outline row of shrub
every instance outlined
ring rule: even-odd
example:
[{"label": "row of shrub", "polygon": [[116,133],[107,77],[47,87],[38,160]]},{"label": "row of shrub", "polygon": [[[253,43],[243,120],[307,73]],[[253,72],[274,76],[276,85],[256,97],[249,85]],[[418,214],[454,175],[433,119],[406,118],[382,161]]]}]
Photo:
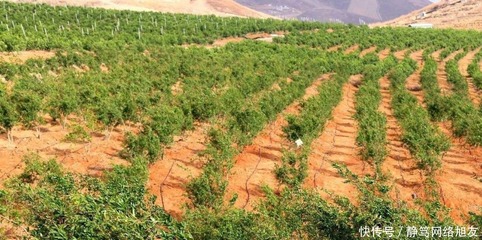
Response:
[{"label": "row of shrub", "polygon": [[425,94],[425,100],[431,119],[436,121],[451,120],[454,135],[458,137],[465,137],[470,145],[482,145],[482,131],[481,133],[482,119],[481,114],[471,101],[468,95],[468,86],[467,79],[461,75],[457,62],[461,58],[465,55],[465,51],[455,56],[453,60],[447,61],[446,66],[447,80],[453,87],[451,93],[445,96],[441,94],[440,88],[437,81],[437,62],[426,53],[424,58],[425,62],[425,66],[421,74],[421,81]]},{"label": "row of shrub", "polygon": [[380,89],[379,79],[388,73],[388,71],[396,65],[396,59],[392,56],[391,56],[382,62],[366,67],[363,74],[364,76],[362,83],[356,95],[356,113],[354,117],[357,119],[359,128],[357,139],[357,143],[361,148],[361,157],[375,167],[377,175],[381,173],[381,165],[387,155],[387,151],[386,147],[387,141],[386,137],[387,133],[386,128],[387,121],[386,116],[378,110],[382,100]]},{"label": "row of shrub", "polygon": [[408,147],[413,156],[418,162],[419,167],[429,172],[432,172],[440,168],[441,164],[440,160],[442,153],[448,150],[450,146],[450,141],[438,128],[431,123],[429,114],[423,107],[419,105],[417,99],[406,90],[405,85],[406,79],[413,73],[417,66],[415,61],[407,58],[405,58],[395,69],[390,75],[392,98],[392,105],[394,113],[400,124],[403,132],[402,136],[402,140]]}]

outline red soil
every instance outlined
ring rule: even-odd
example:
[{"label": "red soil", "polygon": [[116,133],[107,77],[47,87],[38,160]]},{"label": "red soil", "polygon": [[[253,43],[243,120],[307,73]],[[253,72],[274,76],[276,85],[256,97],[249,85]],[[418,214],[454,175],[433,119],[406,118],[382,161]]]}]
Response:
[{"label": "red soil", "polygon": [[440,61],[440,56],[441,52],[445,49],[440,49],[432,53],[432,58],[437,61]]},{"label": "red soil", "polygon": [[5,62],[21,64],[25,63],[27,60],[32,59],[47,59],[51,58],[55,56],[55,52],[52,52],[40,50],[33,50],[31,51],[7,52],[0,52],[0,60]]},{"label": "red soil", "polygon": [[360,177],[374,172],[369,165],[358,156],[359,151],[356,142],[358,128],[357,121],[352,117],[355,113],[355,95],[358,90],[357,85],[361,79],[361,75],[355,75],[350,78],[350,82],[343,86],[343,98],[339,105],[333,111],[333,118],[326,123],[324,132],[311,144],[312,151],[308,158],[309,170],[304,186],[310,188],[314,188],[327,199],[330,192],[340,196],[347,197],[355,204],[358,192],[355,186],[345,183],[345,178],[338,174],[338,170],[331,165],[335,163],[345,164],[349,170]]},{"label": "red soil", "polygon": [[[243,151],[235,158],[235,164],[231,170],[231,174],[229,177],[229,183],[227,188],[226,201],[231,200],[236,193],[238,197],[234,205],[237,207],[252,210],[256,202],[260,199],[264,197],[261,187],[266,185],[275,190],[279,189],[280,185],[274,173],[277,164],[281,164],[281,158],[285,149],[290,149],[294,144],[284,137],[283,127],[287,125],[286,115],[298,115],[301,107],[300,101],[295,101],[279,114],[274,122],[272,122],[262,130],[249,146],[245,147]],[[332,75],[325,74],[314,82],[311,86],[306,89],[303,101],[318,94],[318,87]]]},{"label": "red soil", "polygon": [[401,61],[402,60],[405,58],[405,55],[407,51],[407,49],[403,49],[405,50],[401,50],[394,53],[394,55],[396,58],[397,59]]},{"label": "red soil", "polygon": [[372,47],[362,50],[360,54],[360,57],[363,57],[368,54],[376,51],[377,49],[377,47],[376,46],[372,46]]},{"label": "red soil", "polygon": [[385,114],[387,119],[387,124],[388,156],[385,160],[382,167],[383,171],[393,176],[395,190],[394,193],[394,199],[405,201],[411,206],[414,206],[413,201],[417,198],[424,197],[424,178],[423,173],[417,166],[416,162],[411,155],[410,151],[406,148],[401,140],[402,131],[394,115],[391,104],[390,81],[386,76],[380,79],[382,99],[382,103],[379,110]]},{"label": "red soil", "polygon": [[261,39],[274,38],[272,37],[277,36],[281,37],[288,33],[289,32],[280,31],[278,31],[274,33],[273,34],[261,32],[255,33],[249,33],[245,35],[245,37],[246,39],[257,40]]},{"label": "red soil", "polygon": [[245,38],[239,37],[227,37],[229,38],[220,39],[213,42],[212,47],[222,47],[228,44],[229,43],[235,43],[240,42],[246,40]]},{"label": "red soil", "polygon": [[223,47],[229,43],[237,43],[246,40],[246,38],[240,37],[228,37],[226,38],[219,39],[215,40],[212,44],[201,45],[203,44],[184,44],[181,46],[185,48],[194,47],[204,47],[208,49],[214,48]]},{"label": "red soil", "polygon": [[481,48],[468,52],[466,56],[459,60],[459,69],[461,74],[465,77],[466,77],[469,88],[469,96],[472,102],[477,106],[479,106],[481,102],[482,91],[476,87],[473,81],[468,72],[468,67],[472,62],[475,57],[475,55],[479,52]]},{"label": "red soil", "polygon": [[383,50],[378,53],[378,58],[379,56],[380,60],[383,60],[387,58],[390,54],[391,50],[388,48],[387,48]]},{"label": "red soil", "polygon": [[345,48],[344,54],[350,54],[358,50],[359,49],[359,45],[356,44],[352,46],[346,49]]},{"label": "red soil", "polygon": [[333,46],[327,49],[327,51],[331,52],[335,52],[339,50],[341,46],[342,45],[336,45],[334,46]]},{"label": "red soil", "polygon": [[449,83],[447,79],[447,74],[445,70],[446,65],[447,61],[454,59],[454,58],[457,54],[461,52],[461,50],[459,50],[452,53],[446,58],[442,60],[441,61],[439,54],[441,53],[438,51],[433,53],[433,55],[434,59],[438,61],[437,76],[438,82],[442,95],[447,95],[452,92],[452,88],[453,88],[452,84]]},{"label": "red soil", "polygon": [[175,143],[171,146],[166,148],[162,159],[149,166],[149,177],[147,187],[150,193],[157,196],[156,203],[162,206],[167,212],[176,217],[181,217],[183,204],[190,203],[186,191],[186,184],[193,178],[199,176],[202,172],[203,165],[205,164],[204,160],[197,154],[206,149],[205,143],[207,142],[207,131],[210,124],[202,123],[195,126],[194,130],[185,132],[181,137],[175,137]]},{"label": "red soil", "polygon": [[137,127],[117,127],[111,134],[110,138],[106,139],[103,134],[91,133],[92,140],[88,143],[71,143],[62,141],[69,132],[68,128],[64,129],[56,123],[50,121],[49,123],[39,127],[41,133],[39,139],[35,130],[26,130],[19,127],[15,127],[12,132],[14,139],[14,143],[8,143],[6,133],[0,134],[0,183],[8,178],[21,173],[24,167],[23,157],[31,153],[36,153],[46,160],[51,159],[57,160],[66,170],[71,172],[96,176],[100,176],[105,170],[111,169],[114,164],[119,164],[126,165],[129,163],[118,157],[118,153],[123,149],[124,131],[137,131]]},{"label": "red soil", "polygon": [[241,42],[247,40],[254,40],[268,42],[273,42],[273,38],[278,37],[283,37],[288,32],[283,32],[279,31],[272,34],[268,33],[258,32],[260,33],[249,33],[247,34],[243,37],[231,37],[223,38],[215,40],[212,44],[203,45],[199,44],[184,44],[182,45],[184,48],[193,47],[191,46],[204,47],[209,49],[212,48],[223,47],[229,43],[236,43]]},{"label": "red soil", "polygon": [[[442,168],[436,175],[436,181],[439,183],[442,195],[442,202],[448,207],[452,209],[450,216],[459,224],[463,224],[469,211],[481,213],[480,208],[482,205],[482,147],[471,147],[464,143],[463,139],[452,138],[451,142],[452,146],[442,157]],[[445,122],[437,124],[447,136],[451,136],[451,128],[449,123]]]},{"label": "red soil", "polygon": [[424,66],[423,57],[423,50],[419,50],[410,54],[410,58],[416,61],[417,61],[418,67],[418,68],[412,75],[407,78],[406,83],[406,88],[416,97],[419,104],[423,106],[425,106],[423,89],[420,81],[421,79],[421,75],[420,77],[421,71],[422,71]]}]

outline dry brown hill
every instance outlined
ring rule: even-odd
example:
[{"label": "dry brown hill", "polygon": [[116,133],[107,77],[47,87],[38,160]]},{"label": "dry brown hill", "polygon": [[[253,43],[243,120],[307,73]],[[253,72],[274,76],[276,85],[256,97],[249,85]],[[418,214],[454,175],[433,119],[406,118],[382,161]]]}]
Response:
[{"label": "dry brown hill", "polygon": [[237,16],[246,17],[267,18],[272,16],[256,11],[241,5],[232,0],[8,0],[12,2],[45,3],[52,5],[69,5],[95,7],[124,10],[149,11],[156,11],[177,13],[204,14],[212,14],[220,16]]},{"label": "dry brown hill", "polygon": [[435,3],[420,10],[415,11],[409,14],[390,21],[372,25],[375,26],[405,26],[412,23],[432,23],[435,28],[445,28],[468,29],[482,30],[482,0],[443,0],[438,3]]}]

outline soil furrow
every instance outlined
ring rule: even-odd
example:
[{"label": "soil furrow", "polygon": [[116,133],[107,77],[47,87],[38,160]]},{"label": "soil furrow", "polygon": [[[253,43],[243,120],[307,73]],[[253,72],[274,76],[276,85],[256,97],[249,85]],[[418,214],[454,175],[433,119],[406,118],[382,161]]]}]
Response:
[{"label": "soil furrow", "polygon": [[390,54],[391,50],[388,48],[387,48],[383,50],[378,53],[378,56],[380,60],[383,60],[387,58]]},{"label": "soil furrow", "polygon": [[402,131],[394,115],[391,104],[390,81],[386,76],[380,79],[381,92],[383,101],[380,106],[379,111],[385,114],[387,118],[387,128],[390,130],[387,132],[388,150],[388,155],[383,164],[382,170],[393,177],[395,184],[394,199],[406,201],[409,205],[414,206],[414,201],[416,197],[424,197],[424,192],[423,185],[424,179],[422,171],[417,166],[416,162],[407,148],[403,147],[402,139]]},{"label": "soil furrow", "polygon": [[363,57],[367,55],[368,54],[375,52],[377,48],[376,46],[372,46],[372,47],[362,50],[360,54],[360,57]]},{"label": "soil furrow", "polygon": [[416,97],[419,104],[425,107],[424,99],[424,95],[422,89],[423,89],[421,83],[421,73],[423,69],[424,65],[423,56],[423,50],[419,50],[410,54],[410,58],[416,61],[417,62],[418,68],[412,75],[407,78],[406,85],[407,90],[413,94]]},{"label": "soil furrow", "polygon": [[441,92],[441,94],[445,96],[450,94],[452,92],[453,86],[448,81],[448,77],[445,69],[446,67],[446,63],[450,60],[454,59],[454,58],[457,54],[461,52],[461,49],[450,54],[449,56],[442,60],[439,56],[440,52],[438,51],[433,53],[434,60],[435,59],[438,63],[437,72],[437,76],[438,84],[440,88]]},{"label": "soil furrow", "polygon": [[[442,168],[436,173],[436,180],[439,184],[443,194],[444,204],[448,207],[452,209],[451,213],[451,217],[455,219],[457,223],[464,223],[464,219],[460,216],[465,215],[470,211],[477,211],[477,209],[472,209],[469,203],[473,203],[474,206],[482,206],[482,157],[482,147],[472,147],[464,144],[464,141],[451,137],[451,148],[442,156]],[[450,125],[447,121],[438,124],[441,130],[448,136],[452,136]]]},{"label": "soil furrow", "polygon": [[203,159],[198,156],[198,153],[206,149],[205,143],[207,142],[207,131],[210,126],[206,122],[195,126],[194,130],[185,132],[182,137],[175,137],[175,141],[173,145],[164,149],[163,158],[149,166],[149,177],[147,185],[149,192],[157,197],[156,204],[161,205],[167,212],[178,218],[182,213],[182,205],[189,202],[186,192],[186,185],[191,179],[200,175],[204,164]]},{"label": "soil furrow", "polygon": [[403,49],[405,50],[401,50],[394,53],[395,58],[400,61],[404,59],[405,57],[405,55],[407,51],[407,49]]},{"label": "soil furrow", "polygon": [[477,106],[479,106],[481,102],[482,91],[477,88],[474,83],[468,72],[468,67],[472,62],[475,57],[475,55],[479,52],[481,48],[478,48],[478,49],[468,52],[468,54],[459,61],[459,70],[460,72],[467,80],[468,85],[469,89],[469,97],[473,103]]},{"label": "soil furrow", "polygon": [[[87,174],[93,176],[100,176],[106,170],[110,170],[114,164],[128,165],[128,162],[120,158],[118,154],[122,149],[124,138],[124,131],[137,131],[135,127],[118,127],[110,134],[110,138],[106,139],[104,135],[100,133],[90,133],[90,142],[69,142],[64,139],[70,131],[68,128],[64,128],[49,118],[46,118],[47,123],[43,125],[39,126],[40,135],[34,130],[29,130],[18,127],[14,127],[12,134],[14,139],[14,143],[9,143],[5,134],[0,134],[0,183],[11,177],[21,173],[25,166],[23,158],[34,153],[37,154],[44,160],[55,159],[66,171],[82,174]],[[68,119],[74,119],[73,116]]]},{"label": "soil furrow", "polygon": [[[308,158],[309,169],[307,178],[305,182],[305,187],[314,188],[324,197],[329,197],[326,192],[332,192],[338,195],[349,198],[352,202],[356,203],[358,191],[355,186],[345,183],[346,179],[339,175],[337,169],[332,166],[333,163],[338,163],[346,165],[349,170],[360,177],[374,172],[370,165],[364,161],[359,156],[359,147],[357,147],[356,140],[358,129],[357,121],[353,117],[355,110],[355,95],[358,90],[355,83],[361,80],[361,75],[351,76],[350,81],[343,86],[343,99],[333,111],[333,118],[326,123],[325,130],[311,145],[312,151]],[[341,129],[344,129],[343,134],[342,133]]]},{"label": "soil furrow", "polygon": [[359,45],[357,44],[356,44],[352,46],[346,49],[345,48],[344,54],[349,54],[353,53],[359,49]]},{"label": "soil furrow", "polygon": [[[258,200],[264,196],[261,187],[266,185],[275,190],[279,189],[279,184],[274,172],[276,165],[281,163],[281,158],[283,154],[283,150],[291,148],[294,144],[284,137],[283,127],[287,125],[286,116],[290,114],[295,115],[299,114],[300,110],[300,101],[295,101],[280,113],[275,120],[265,127],[252,142],[252,144],[244,148],[242,152],[236,156],[234,165],[229,176],[229,181],[225,198],[227,202],[232,199],[235,194],[238,196],[234,204],[237,207],[251,210],[256,202]],[[311,86],[306,89],[305,94],[302,99],[306,100],[318,94],[318,87],[326,80],[330,78],[331,74],[325,74],[315,81]]]},{"label": "soil furrow", "polygon": [[335,52],[339,50],[341,47],[341,45],[336,45],[334,46],[333,46],[327,49],[327,51],[331,52]]}]

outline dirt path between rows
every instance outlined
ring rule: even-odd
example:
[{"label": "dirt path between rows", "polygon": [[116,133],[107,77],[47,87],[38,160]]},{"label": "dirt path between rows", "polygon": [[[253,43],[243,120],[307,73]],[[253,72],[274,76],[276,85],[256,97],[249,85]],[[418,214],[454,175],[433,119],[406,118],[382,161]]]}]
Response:
[{"label": "dirt path between rows", "polygon": [[467,53],[466,56],[459,60],[458,65],[459,63],[459,70],[462,75],[466,78],[468,84],[469,92],[469,97],[471,100],[475,105],[475,106],[479,106],[482,100],[481,101],[482,95],[482,90],[478,89],[475,85],[473,80],[470,76],[468,72],[468,67],[472,62],[474,60],[475,56],[481,49],[482,48],[478,48],[474,50]]},{"label": "dirt path between rows", "polygon": [[408,50],[409,49],[403,49],[405,50],[401,50],[394,53],[395,58],[400,61],[404,59],[405,57],[405,55]]},{"label": "dirt path between rows", "polygon": [[228,37],[215,40],[212,44],[183,44],[182,47],[186,48],[194,46],[199,47],[204,47],[209,49],[223,47],[230,43],[238,43],[244,41],[261,41],[265,42],[272,43],[274,38],[279,37],[281,38],[285,36],[289,32],[283,32],[279,31],[271,34],[269,33],[249,33],[245,35],[242,37]]},{"label": "dirt path between rows", "polygon": [[437,77],[439,88],[440,86],[441,94],[444,96],[448,95],[452,92],[453,86],[448,81],[448,77],[445,69],[446,67],[446,63],[454,58],[457,54],[461,52],[461,50],[457,50],[459,51],[452,52],[449,56],[442,60],[439,56],[440,52],[441,51],[437,51],[432,54],[432,55],[436,61],[437,60],[438,64],[437,71]]},{"label": "dirt path between rows", "polygon": [[[244,148],[242,152],[236,156],[234,165],[229,176],[227,191],[225,198],[226,201],[230,201],[236,193],[238,197],[234,205],[239,208],[244,208],[251,211],[256,202],[265,196],[261,188],[265,184],[276,191],[279,187],[279,182],[276,177],[274,172],[276,164],[281,164],[281,159],[284,150],[292,147],[293,143],[284,137],[283,127],[287,125],[286,116],[290,114],[295,115],[299,114],[301,107],[300,105],[301,101],[295,101],[279,114],[274,122],[272,122],[263,129],[253,141],[252,144]],[[318,94],[318,87],[326,80],[330,78],[331,74],[324,74],[305,90],[305,94],[302,99],[306,100]]]},{"label": "dirt path between rows", "polygon": [[341,45],[334,45],[336,46],[331,46],[331,47],[326,50],[330,52],[335,52],[339,50],[341,47]]},{"label": "dirt path between rows", "polygon": [[311,147],[311,152],[308,158],[308,175],[304,184],[306,188],[313,188],[321,194],[325,198],[330,199],[330,193],[349,198],[352,203],[357,203],[358,191],[354,185],[345,183],[346,179],[339,174],[336,168],[331,165],[334,163],[338,163],[346,165],[348,169],[358,176],[362,177],[367,174],[373,174],[374,170],[367,162],[363,161],[359,155],[359,147],[357,147],[356,140],[358,129],[358,125],[353,116],[355,113],[355,97],[362,75],[355,75],[350,78],[349,82],[343,86],[343,96],[342,100],[333,110],[333,118],[326,123],[324,130],[319,137],[312,142]]},{"label": "dirt path between rows", "polygon": [[[447,152],[443,154],[442,161],[442,168],[436,174],[436,180],[440,185],[443,204],[452,209],[451,213],[451,217],[455,220],[457,224],[464,224],[469,211],[481,213],[480,208],[482,204],[482,147],[471,147],[464,143],[463,139],[458,139],[451,137],[451,147]],[[452,135],[450,124],[446,121],[438,124],[441,130],[448,136]]]},{"label": "dirt path between rows", "polygon": [[378,53],[378,56],[380,60],[384,60],[385,59],[389,56],[390,56],[391,50],[389,48],[385,48],[387,49],[384,49]]},{"label": "dirt path between rows", "polygon": [[349,54],[353,53],[359,49],[359,45],[357,44],[354,45],[344,50],[344,54],[348,55]]},{"label": "dirt path between rows", "polygon": [[367,48],[365,49],[360,52],[360,57],[363,57],[367,55],[376,51],[377,49],[377,47],[375,46],[371,46],[373,47]]},{"label": "dirt path between rows", "polygon": [[198,176],[202,173],[202,169],[205,163],[204,159],[198,156],[198,153],[206,149],[207,133],[209,127],[209,123],[197,123],[193,131],[185,131],[181,137],[174,137],[176,141],[170,146],[165,148],[163,158],[149,166],[149,178],[147,184],[147,188],[151,194],[157,196],[156,203],[164,208],[170,214],[175,217],[179,217],[183,214],[182,206],[190,202],[186,190],[186,185],[189,181]]},{"label": "dirt path between rows", "polygon": [[[14,143],[8,143],[6,133],[0,134],[0,182],[2,183],[7,179],[21,173],[25,166],[23,160],[24,156],[31,154],[37,154],[44,160],[55,159],[66,171],[82,174],[87,174],[93,176],[100,176],[106,170],[112,169],[112,166],[117,164],[128,165],[129,163],[118,156],[119,152],[123,149],[124,135],[124,131],[130,131],[137,132],[138,128],[134,127],[122,126],[117,127],[111,134],[110,138],[106,139],[103,133],[91,133],[91,142],[79,143],[66,142],[64,139],[70,131],[69,128],[64,128],[50,119],[46,119],[47,123],[43,125],[39,126],[40,132],[39,138],[37,131],[14,127],[12,134],[14,139]],[[73,124],[75,122],[69,121]]]},{"label": "dirt path between rows", "polygon": [[55,56],[55,52],[50,51],[38,50],[28,50],[28,51],[6,52],[0,52],[0,61],[9,62],[7,63],[23,64],[27,61],[31,59],[40,59],[44,60],[47,59],[52,58]]},{"label": "dirt path between rows", "polygon": [[409,150],[405,146],[401,140],[402,138],[402,130],[394,114],[391,104],[392,97],[390,90],[390,80],[386,77],[382,77],[380,81],[382,100],[379,111],[385,114],[387,119],[387,129],[388,151],[388,155],[383,164],[382,168],[385,173],[392,176],[394,181],[394,189],[392,197],[395,199],[407,202],[410,206],[415,207],[414,201],[418,198],[424,198],[424,188],[423,184],[425,180],[423,173],[417,166],[416,160],[412,156]]},{"label": "dirt path between rows", "polygon": [[418,50],[420,51],[413,52],[410,54],[410,58],[416,61],[418,66],[418,69],[411,75],[407,78],[406,83],[406,89],[414,95],[417,99],[417,100],[420,105],[425,107],[423,89],[421,83],[421,73],[423,69],[424,65],[423,56],[423,50]]}]

